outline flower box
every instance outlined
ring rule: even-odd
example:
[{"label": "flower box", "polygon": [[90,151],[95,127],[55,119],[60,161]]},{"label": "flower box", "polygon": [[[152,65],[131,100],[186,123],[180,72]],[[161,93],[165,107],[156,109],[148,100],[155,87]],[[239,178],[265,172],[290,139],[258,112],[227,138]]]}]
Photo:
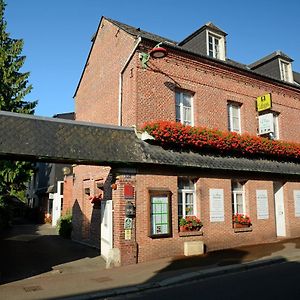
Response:
[{"label": "flower box", "polygon": [[203,225],[199,218],[198,218],[195,216],[188,216],[185,218],[180,218],[179,223],[179,228],[180,232],[192,232],[199,231],[202,227]]},{"label": "flower box", "polygon": [[291,161],[299,163],[300,159],[300,144],[289,142],[273,140],[248,134],[240,134],[232,132],[228,132],[202,127],[194,127],[175,122],[165,121],[146,122],[140,130],[145,131],[155,139],[151,142],[168,149],[174,149],[180,151],[185,151],[189,150],[195,152],[224,155],[227,156],[247,157],[251,158],[255,157],[279,160],[280,161]]},{"label": "flower box", "polygon": [[202,230],[199,230],[195,231],[179,231],[179,236],[182,237],[198,236],[203,236],[203,232]]}]

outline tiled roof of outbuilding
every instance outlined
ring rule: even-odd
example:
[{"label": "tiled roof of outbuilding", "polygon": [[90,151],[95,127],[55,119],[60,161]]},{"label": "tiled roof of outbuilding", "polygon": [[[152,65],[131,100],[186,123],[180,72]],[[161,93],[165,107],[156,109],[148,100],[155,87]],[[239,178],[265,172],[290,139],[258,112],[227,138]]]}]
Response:
[{"label": "tiled roof of outbuilding", "polygon": [[170,170],[175,174],[181,170],[192,170],[209,172],[240,172],[251,174],[292,178],[300,178],[300,164],[284,162],[277,162],[260,159],[256,159],[210,156],[196,153],[176,152],[146,143],[137,138],[134,129],[81,122],[51,118],[45,118],[6,112],[0,112],[0,157],[6,158],[64,163],[70,163],[94,165],[106,165],[114,167],[133,167],[146,172],[150,170]]}]

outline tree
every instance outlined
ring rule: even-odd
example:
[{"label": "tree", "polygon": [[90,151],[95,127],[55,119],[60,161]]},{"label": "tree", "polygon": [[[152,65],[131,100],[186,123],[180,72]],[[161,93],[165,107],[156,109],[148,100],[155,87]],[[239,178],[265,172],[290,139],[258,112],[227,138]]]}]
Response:
[{"label": "tree", "polygon": [[[7,23],[4,18],[5,7],[6,5],[4,1],[0,0],[0,110],[20,113],[33,114],[38,101],[31,102],[24,100],[25,96],[31,91],[32,87],[28,82],[29,72],[22,73],[20,70],[24,64],[26,57],[21,55],[23,48],[23,39],[12,39],[6,31]],[[8,195],[13,195],[25,189],[25,183],[30,180],[31,172],[31,163],[0,160],[0,206],[2,198]]]}]

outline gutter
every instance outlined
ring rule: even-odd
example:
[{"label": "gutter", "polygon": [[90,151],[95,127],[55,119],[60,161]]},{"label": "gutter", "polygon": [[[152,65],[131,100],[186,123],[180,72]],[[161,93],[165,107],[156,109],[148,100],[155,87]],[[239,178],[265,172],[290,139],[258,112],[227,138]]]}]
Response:
[{"label": "gutter", "polygon": [[122,109],[123,91],[123,75],[128,65],[135,53],[135,52],[141,41],[142,40],[141,37],[138,37],[137,41],[134,47],[126,61],[124,65],[119,74],[119,86],[118,105],[118,126],[122,126]]}]

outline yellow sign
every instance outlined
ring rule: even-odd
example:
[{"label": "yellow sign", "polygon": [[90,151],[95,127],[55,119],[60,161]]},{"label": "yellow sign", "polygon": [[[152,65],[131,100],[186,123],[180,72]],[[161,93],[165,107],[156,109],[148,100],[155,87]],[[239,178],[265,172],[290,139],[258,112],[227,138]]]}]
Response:
[{"label": "yellow sign", "polygon": [[125,229],[125,240],[131,240],[132,236],[132,230],[130,229]]},{"label": "yellow sign", "polygon": [[263,96],[257,97],[256,103],[257,105],[257,110],[258,112],[266,110],[272,108],[272,102],[271,95],[270,93]]}]

